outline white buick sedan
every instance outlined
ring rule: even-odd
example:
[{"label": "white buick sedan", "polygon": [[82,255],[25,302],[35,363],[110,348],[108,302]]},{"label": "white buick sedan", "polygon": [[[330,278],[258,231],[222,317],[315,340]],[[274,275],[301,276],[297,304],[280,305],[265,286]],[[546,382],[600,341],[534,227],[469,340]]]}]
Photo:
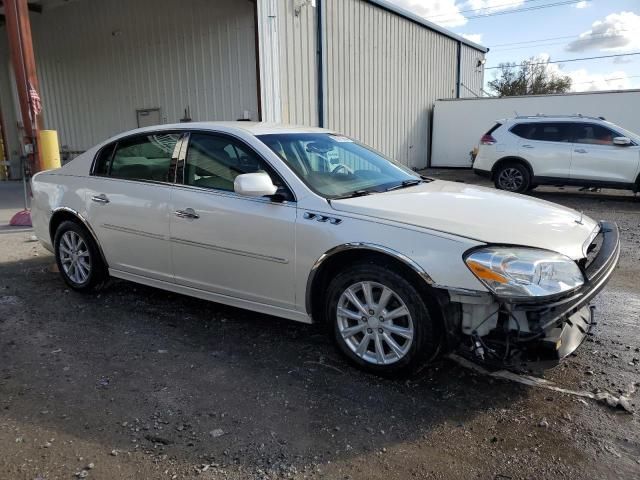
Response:
[{"label": "white buick sedan", "polygon": [[617,225],[596,221],[570,209],[520,195],[473,186],[425,178],[349,138],[324,129],[237,122],[164,125],[123,133],[93,148],[60,169],[38,173],[33,179],[33,225],[40,242],[54,253],[63,279],[74,290],[87,292],[104,285],[111,276],[175,292],[306,323],[319,322],[326,324],[340,351],[356,365],[381,375],[410,371],[441,353],[456,350],[477,361],[514,368],[553,365],[576,349],[589,332],[594,314],[588,303],[604,286],[615,268],[620,251]]}]

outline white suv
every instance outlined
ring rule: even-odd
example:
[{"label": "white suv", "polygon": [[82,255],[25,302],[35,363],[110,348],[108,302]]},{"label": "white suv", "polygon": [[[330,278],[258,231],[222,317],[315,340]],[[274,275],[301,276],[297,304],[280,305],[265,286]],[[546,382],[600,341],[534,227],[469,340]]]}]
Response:
[{"label": "white suv", "polygon": [[532,189],[541,184],[568,185],[625,189],[640,191],[640,137],[602,118],[580,116],[545,116],[537,115],[500,120],[482,137],[473,166],[475,173],[492,179],[498,189],[521,193]]}]

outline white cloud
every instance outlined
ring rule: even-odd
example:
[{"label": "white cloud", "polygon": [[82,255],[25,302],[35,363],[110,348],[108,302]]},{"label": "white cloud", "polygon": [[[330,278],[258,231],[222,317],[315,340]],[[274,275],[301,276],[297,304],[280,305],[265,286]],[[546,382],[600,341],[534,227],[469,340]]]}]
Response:
[{"label": "white cloud", "polygon": [[619,51],[630,50],[640,48],[640,16],[632,12],[611,13],[603,20],[599,20],[593,23],[591,29],[581,34],[579,38],[569,43],[566,47],[567,51],[579,52],[593,49],[597,49],[607,51]]},{"label": "white cloud", "polygon": [[582,0],[584,1],[579,1],[576,5],[575,3],[575,8],[579,9],[583,9],[588,7],[590,6],[590,2],[588,1]]},{"label": "white cloud", "polygon": [[481,44],[482,42],[482,37],[483,35],[479,33],[473,34],[466,34],[462,33],[461,36],[468,40],[477,44]]},{"label": "white cloud", "polygon": [[442,26],[453,27],[464,25],[468,22],[460,12],[461,8],[456,4],[456,0],[390,0],[395,4],[401,7]]},{"label": "white cloud", "polygon": [[468,12],[472,15],[487,13],[504,10],[516,8],[525,3],[524,0],[468,0],[465,6],[465,10],[469,9],[482,10],[477,12]]},{"label": "white cloud", "polygon": [[618,56],[613,58],[613,63],[616,64],[623,64],[630,63],[634,62],[634,58],[630,57],[622,57]]},{"label": "white cloud", "polygon": [[598,74],[590,73],[585,69],[564,72],[572,78],[572,91],[610,90],[625,89],[632,88],[632,82],[628,75],[625,71],[619,70],[603,74]]},{"label": "white cloud", "polygon": [[[571,91],[575,92],[601,90],[613,90],[633,88],[633,83],[628,73],[622,70],[617,70],[604,73],[592,73],[584,68],[573,70],[565,70],[558,64],[550,64],[546,67],[548,71],[555,74],[570,77],[572,81]],[[548,56],[546,53],[538,57],[544,61]]]},{"label": "white cloud", "polygon": [[401,7],[440,25],[447,27],[458,27],[466,24],[468,20],[464,17],[478,15],[517,8],[524,4],[526,0],[389,0],[400,7]]}]

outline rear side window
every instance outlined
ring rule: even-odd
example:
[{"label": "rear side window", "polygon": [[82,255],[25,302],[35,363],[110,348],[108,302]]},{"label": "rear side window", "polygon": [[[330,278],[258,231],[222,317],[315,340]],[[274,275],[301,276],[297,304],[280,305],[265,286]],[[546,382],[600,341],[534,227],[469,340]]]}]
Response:
[{"label": "rear side window", "polygon": [[530,140],[556,142],[571,142],[571,124],[558,122],[557,123],[545,122],[533,122],[531,123],[521,123],[514,126],[511,130],[512,133],[522,138]]},{"label": "rear side window", "polygon": [[180,137],[179,133],[164,133],[138,136],[124,139],[111,146],[107,147],[100,152],[96,161],[95,174],[133,180],[159,181],[164,182],[169,181],[169,172],[174,151]]},{"label": "rear side window", "polygon": [[577,143],[597,145],[613,145],[613,138],[617,135],[606,127],[594,124],[575,123],[574,125],[575,133],[575,138],[574,142]]}]

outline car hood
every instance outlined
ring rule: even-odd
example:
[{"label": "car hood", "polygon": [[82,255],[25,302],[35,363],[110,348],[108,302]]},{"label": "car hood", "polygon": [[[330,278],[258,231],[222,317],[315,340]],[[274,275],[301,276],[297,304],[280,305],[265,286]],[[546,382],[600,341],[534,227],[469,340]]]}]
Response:
[{"label": "car hood", "polygon": [[576,260],[584,257],[583,247],[598,223],[574,210],[556,204],[531,197],[462,183],[434,180],[413,187],[348,199],[330,201],[332,207],[339,211],[369,216],[440,231],[481,241],[486,243],[507,244],[535,247],[559,252]]}]

